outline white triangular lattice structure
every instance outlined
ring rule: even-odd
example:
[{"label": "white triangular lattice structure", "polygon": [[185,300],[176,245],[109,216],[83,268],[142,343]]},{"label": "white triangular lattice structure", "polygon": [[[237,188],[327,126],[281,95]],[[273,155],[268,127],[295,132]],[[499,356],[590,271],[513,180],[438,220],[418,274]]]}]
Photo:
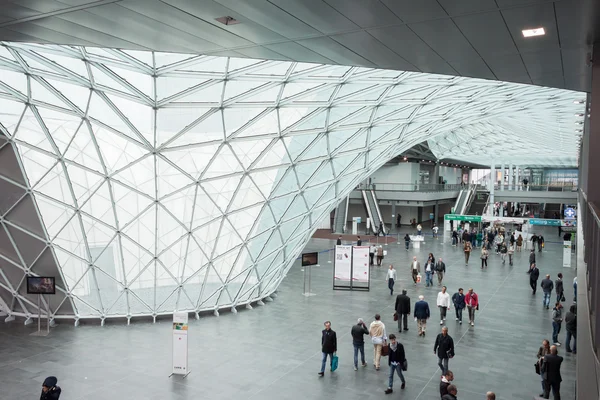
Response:
[{"label": "white triangular lattice structure", "polygon": [[[498,158],[535,157],[534,164],[551,165],[574,162],[577,152],[575,114],[583,112],[582,93],[501,82],[388,70],[219,57],[62,46],[2,43],[0,55],[0,145],[16,153],[25,179],[22,183],[0,166],[0,181],[34,197],[32,205],[43,221],[43,232],[36,232],[20,222],[18,195],[3,209],[1,223],[12,244],[14,229],[44,244],[44,251],[50,251],[61,272],[63,302],[71,302],[73,309],[55,306],[56,317],[99,318],[168,314],[176,310],[203,311],[244,304],[264,298],[274,292],[318,224],[353,187],[391,158],[426,139],[437,156],[485,161],[493,152]],[[15,249],[0,243],[0,260],[25,273],[36,273],[36,266],[6,254]],[[0,287],[19,300],[23,295],[0,276]],[[535,144],[537,152],[531,155],[530,146]]]}]

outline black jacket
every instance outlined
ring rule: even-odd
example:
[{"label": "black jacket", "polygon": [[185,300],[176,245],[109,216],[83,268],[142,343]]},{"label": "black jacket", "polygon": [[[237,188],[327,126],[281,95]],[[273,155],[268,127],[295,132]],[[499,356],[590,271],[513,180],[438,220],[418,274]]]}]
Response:
[{"label": "black jacket", "polygon": [[530,252],[529,259],[529,263],[530,265],[536,262],[535,252],[534,254],[534,252]]},{"label": "black jacket", "polygon": [[561,279],[557,279],[555,282],[555,289],[557,294],[562,294],[564,291],[563,280]]},{"label": "black jacket", "polygon": [[365,334],[369,334],[369,332],[367,328],[364,324],[355,324],[351,329],[351,333],[353,340],[353,344],[364,344],[364,336]]},{"label": "black jacket", "polygon": [[454,356],[454,345],[453,340],[449,334],[445,336],[441,333],[437,335],[436,340],[434,346],[434,352],[438,351],[437,352],[438,358],[448,358]]},{"label": "black jacket", "polygon": [[536,266],[535,268],[530,270],[530,280],[536,281],[538,280],[540,271],[539,270]]},{"label": "black jacket", "polygon": [[58,400],[60,396],[61,392],[61,388],[57,386],[52,387],[49,391],[45,393],[42,391],[40,398],[40,400]]},{"label": "black jacket", "polygon": [[392,346],[388,344],[389,349],[388,358],[388,365],[391,365],[392,362],[402,363],[405,359],[405,351],[403,346],[401,343],[397,342],[397,346],[396,351],[392,351],[391,347]]},{"label": "black jacket", "polygon": [[338,238],[336,242],[336,245],[341,245],[342,244],[341,239]]},{"label": "black jacket", "polygon": [[562,378],[560,373],[560,369],[563,357],[556,355],[549,354],[544,357],[544,361],[542,365],[544,379],[548,381],[548,383],[561,382]]},{"label": "black jacket", "polygon": [[438,261],[435,265],[435,271],[438,272],[444,272],[445,274],[446,269],[445,264],[444,262],[440,262]]},{"label": "black jacket", "polygon": [[547,278],[543,279],[540,285],[544,292],[552,292],[553,288],[554,288],[554,284],[551,279]]},{"label": "black jacket", "polygon": [[448,393],[443,396],[442,396],[441,400],[457,400],[457,397],[453,395]]},{"label": "black jacket", "polygon": [[447,389],[451,382],[444,382],[443,379],[440,383],[440,396],[442,397],[447,394],[448,394],[448,390]]},{"label": "black jacket", "polygon": [[565,324],[566,330],[572,333],[576,333],[577,329],[577,318],[576,314],[575,314],[570,311],[569,310],[566,314],[565,319]]},{"label": "black jacket", "polygon": [[465,302],[465,297],[463,293],[463,295],[459,295],[461,294],[457,292],[452,297],[452,301],[456,309],[464,309],[466,305]]},{"label": "black jacket", "polygon": [[332,330],[328,330],[324,329],[322,332],[322,353],[335,353],[337,350],[337,341],[336,332]]},{"label": "black jacket", "polygon": [[395,311],[399,314],[410,314],[410,308],[411,310],[410,303],[410,297],[406,295],[402,294],[401,294],[397,296],[395,304]]}]

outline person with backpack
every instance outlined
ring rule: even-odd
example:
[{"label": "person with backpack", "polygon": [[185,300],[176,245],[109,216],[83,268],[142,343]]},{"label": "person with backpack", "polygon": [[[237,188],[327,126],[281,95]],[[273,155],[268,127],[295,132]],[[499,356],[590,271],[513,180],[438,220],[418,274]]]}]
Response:
[{"label": "person with backpack", "polygon": [[393,383],[394,373],[397,373],[402,382],[401,389],[404,389],[406,384],[402,371],[407,369],[407,363],[404,346],[396,340],[395,334],[390,334],[389,337],[390,342],[388,346],[388,364],[390,368],[388,384],[388,388],[385,390],[385,394],[389,394],[393,392]]}]

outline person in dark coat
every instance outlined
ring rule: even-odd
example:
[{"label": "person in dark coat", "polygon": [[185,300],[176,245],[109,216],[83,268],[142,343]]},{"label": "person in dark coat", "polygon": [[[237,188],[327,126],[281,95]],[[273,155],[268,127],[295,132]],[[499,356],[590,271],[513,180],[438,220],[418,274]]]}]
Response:
[{"label": "person in dark coat", "polygon": [[543,304],[546,308],[547,309],[549,309],[551,294],[554,288],[554,282],[550,279],[550,275],[548,273],[541,283],[540,286],[543,290],[544,295]]},{"label": "person in dark coat", "polygon": [[465,307],[466,307],[465,298],[463,291],[463,288],[459,288],[458,292],[453,295],[452,297],[452,301],[454,305],[455,309],[456,317],[456,321],[459,321],[459,324],[462,324],[462,313]]},{"label": "person in dark coat", "polygon": [[440,396],[442,397],[447,394],[448,394],[448,387],[454,379],[453,372],[449,370],[447,370],[445,374],[441,376],[440,387]]},{"label": "person in dark coat", "polygon": [[331,322],[327,320],[324,324],[325,328],[322,332],[322,342],[321,340],[322,348],[322,361],[321,370],[318,375],[322,377],[324,374],[327,358],[329,356],[331,364],[333,361],[333,354],[337,352],[337,341],[336,332],[331,329]]},{"label": "person in dark coat", "polygon": [[420,294],[419,301],[415,303],[414,308],[414,318],[417,320],[419,336],[425,336],[427,319],[429,319],[430,315],[430,309],[428,303],[424,300],[424,296]]},{"label": "person in dark coat", "polygon": [[[408,331],[407,320],[411,310],[410,302],[410,298],[407,294],[407,290],[403,289],[401,294],[397,296],[395,304],[395,310],[397,314],[398,320],[398,328],[399,332],[403,331]],[[401,326],[404,325],[404,328]]]},{"label": "person in dark coat", "polygon": [[448,370],[449,357],[450,358],[454,357],[454,345],[452,337],[448,333],[448,328],[444,326],[441,333],[437,335],[436,340],[434,346],[434,354],[437,354],[438,358],[438,365],[442,371],[442,374],[445,374]]},{"label": "person in dark coat", "polygon": [[368,335],[369,332],[362,318],[359,318],[356,325],[351,328],[351,335],[353,339],[354,355],[354,369],[356,372],[358,365],[358,353],[360,350],[362,364],[363,368],[367,366],[365,359],[364,350],[364,334]]},{"label": "person in dark coat", "polygon": [[564,290],[563,277],[562,273],[558,273],[558,278],[555,282],[555,286],[556,296],[557,294],[556,302],[561,302],[565,300],[562,300],[562,299],[564,295]]},{"label": "person in dark coat", "polygon": [[401,389],[405,389],[405,379],[402,372],[402,366],[406,360],[405,354],[405,350],[402,344],[396,341],[396,337],[394,334],[390,334],[389,337],[390,342],[388,346],[388,364],[390,368],[389,378],[388,383],[388,387],[385,391],[385,394],[389,394],[393,392],[393,383],[394,373],[397,373],[402,382]]},{"label": "person in dark coat", "polygon": [[[566,352],[571,352],[576,354],[576,343],[577,321],[577,315],[576,317],[577,308],[576,304],[572,304],[570,308],[565,317],[566,337],[566,341],[565,345],[566,349]],[[571,338],[573,339],[573,344],[571,348]]]},{"label": "person in dark coat", "polygon": [[362,241],[360,237],[361,236],[357,236],[357,246],[361,246],[362,245]]},{"label": "person in dark coat", "polygon": [[532,263],[530,267],[529,273],[530,287],[531,287],[533,291],[532,295],[533,293],[535,295],[537,287],[537,282],[539,278],[539,274],[540,272],[535,263]]},{"label": "person in dark coat", "polygon": [[61,392],[61,388],[57,384],[57,377],[51,376],[45,379],[42,385],[42,392],[39,400],[58,400],[60,396]]},{"label": "person in dark coat", "polygon": [[457,395],[458,391],[456,386],[452,384],[447,387],[448,393],[443,396],[442,396],[441,400],[457,400]]},{"label": "person in dark coat", "polygon": [[530,269],[532,264],[536,263],[535,249],[532,249],[529,256],[529,263]]},{"label": "person in dark coat", "polygon": [[563,359],[564,358],[557,354],[557,346],[551,346],[550,353],[544,357],[544,361],[542,365],[542,372],[545,383],[544,398],[549,399],[550,390],[552,389],[554,400],[560,400],[560,384],[562,380],[560,369]]},{"label": "person in dark coat", "polygon": [[342,245],[342,236],[339,236],[336,242],[336,245]]}]

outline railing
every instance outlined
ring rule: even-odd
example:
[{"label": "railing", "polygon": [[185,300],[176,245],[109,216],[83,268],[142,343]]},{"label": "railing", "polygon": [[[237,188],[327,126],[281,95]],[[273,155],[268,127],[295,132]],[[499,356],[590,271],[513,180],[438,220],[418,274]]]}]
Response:
[{"label": "railing", "polygon": [[[585,265],[578,265],[578,320],[577,345],[578,349],[577,370],[578,381],[577,385],[578,397],[583,398],[582,394],[586,393],[585,398],[598,398],[600,393],[600,208],[598,204],[588,202],[586,194],[580,190],[579,207],[579,220],[583,233],[583,246],[578,246],[579,250],[583,247],[583,254]],[[592,351],[588,351],[590,345]]]},{"label": "railing", "polygon": [[373,184],[359,184],[357,189],[362,190],[391,191],[405,191],[432,192],[453,191],[457,191],[468,188],[468,185],[452,184],[433,184],[411,183],[377,183]]},{"label": "railing", "polygon": [[[558,185],[554,184],[540,185],[524,185],[522,184],[514,185],[503,184],[504,188],[503,190],[508,191],[548,191],[571,192],[578,192],[578,187],[573,185]],[[495,190],[502,190],[501,186],[503,185],[494,184]]]}]

